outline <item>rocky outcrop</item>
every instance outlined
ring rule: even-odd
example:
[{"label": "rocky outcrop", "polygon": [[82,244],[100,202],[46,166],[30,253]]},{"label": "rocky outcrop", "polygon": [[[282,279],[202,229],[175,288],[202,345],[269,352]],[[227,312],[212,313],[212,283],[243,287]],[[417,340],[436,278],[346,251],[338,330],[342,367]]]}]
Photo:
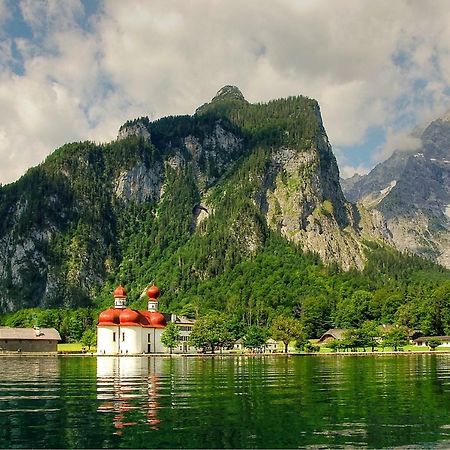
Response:
[{"label": "rocky outcrop", "polygon": [[215,124],[212,132],[206,135],[201,139],[195,136],[190,135],[184,138],[184,146],[191,158],[193,168],[195,176],[203,187],[205,189],[212,185],[237,158],[242,152],[242,138],[224,129],[220,123]]},{"label": "rocky outcrop", "polygon": [[123,125],[119,130],[118,137],[117,135],[117,140],[125,139],[131,136],[141,137],[148,141],[151,141],[151,135],[148,129],[143,122],[139,121],[134,122],[136,123],[127,124]]},{"label": "rocky outcrop", "polygon": [[163,179],[163,169],[158,163],[149,168],[141,161],[129,170],[122,171],[116,179],[114,183],[114,193],[116,197],[124,201],[133,201],[138,203],[149,202],[154,202],[159,200],[161,196],[162,183]]}]

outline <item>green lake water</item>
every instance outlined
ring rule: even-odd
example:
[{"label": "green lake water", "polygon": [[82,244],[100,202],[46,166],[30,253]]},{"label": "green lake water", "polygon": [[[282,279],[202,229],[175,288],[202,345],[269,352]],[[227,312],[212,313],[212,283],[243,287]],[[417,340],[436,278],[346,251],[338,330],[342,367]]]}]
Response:
[{"label": "green lake water", "polygon": [[399,356],[229,357],[202,358],[108,357],[0,358],[0,447],[5,448],[238,448],[357,447],[450,448],[450,355],[400,355]]}]

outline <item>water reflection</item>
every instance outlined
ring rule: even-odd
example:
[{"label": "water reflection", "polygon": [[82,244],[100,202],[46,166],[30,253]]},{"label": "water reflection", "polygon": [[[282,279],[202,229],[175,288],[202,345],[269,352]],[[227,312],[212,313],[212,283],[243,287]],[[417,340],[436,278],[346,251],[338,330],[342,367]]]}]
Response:
[{"label": "water reflection", "polygon": [[[145,421],[153,430],[157,430],[160,423],[158,412],[160,405],[158,401],[158,384],[162,371],[162,359],[137,356],[139,357],[99,357],[97,363],[97,399],[101,401],[97,411],[101,413],[113,413],[113,423],[116,430],[115,434],[121,435],[124,427],[132,426]],[[145,419],[141,417],[136,420],[130,420],[130,410],[145,414]]]},{"label": "water reflection", "polygon": [[110,357],[88,358],[0,358],[0,448],[292,448],[302,447],[339,448],[362,446],[395,448],[450,447],[450,356],[410,355],[406,356],[360,357],[315,357],[201,358]]}]

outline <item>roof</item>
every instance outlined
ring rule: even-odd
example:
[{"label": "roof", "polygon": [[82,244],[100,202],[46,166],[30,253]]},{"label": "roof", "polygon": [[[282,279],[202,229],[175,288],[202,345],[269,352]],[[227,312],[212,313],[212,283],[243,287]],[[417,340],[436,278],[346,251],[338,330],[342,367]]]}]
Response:
[{"label": "roof", "polygon": [[346,331],[345,329],[337,328],[332,328],[334,329],[330,329],[327,331],[320,337],[318,342],[321,342],[327,338],[333,338],[339,340],[340,340],[344,339],[344,335]]},{"label": "roof", "polygon": [[271,338],[270,338],[266,341],[266,345],[270,345],[274,344],[278,345],[278,342],[276,341]]},{"label": "roof", "polygon": [[187,318],[188,317],[182,316],[177,316],[176,321],[177,324],[192,325],[194,325],[195,324],[195,320]]},{"label": "roof", "polygon": [[163,313],[163,314],[166,318],[167,322],[171,321],[179,325],[194,325],[196,321],[185,316],[180,316],[173,314],[167,313]]},{"label": "roof", "polygon": [[163,314],[156,311],[140,310],[136,310],[128,308],[124,309],[118,308],[109,308],[103,311],[99,314],[98,325],[99,327],[106,326],[138,326],[146,328],[164,328],[166,325],[166,319]]},{"label": "roof", "polygon": [[0,339],[3,340],[8,340],[6,339],[15,340],[61,340],[60,334],[56,329],[52,328],[22,328],[0,327]]},{"label": "roof", "polygon": [[430,340],[431,339],[436,339],[445,342],[449,342],[450,340],[450,336],[423,336],[413,340],[417,343],[424,342],[426,342]]}]

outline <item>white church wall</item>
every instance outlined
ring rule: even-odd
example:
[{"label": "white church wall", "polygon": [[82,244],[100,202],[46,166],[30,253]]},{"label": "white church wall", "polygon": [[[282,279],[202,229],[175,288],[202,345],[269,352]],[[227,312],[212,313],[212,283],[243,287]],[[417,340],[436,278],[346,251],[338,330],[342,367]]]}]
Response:
[{"label": "white church wall", "polygon": [[97,354],[118,354],[118,339],[119,339],[117,326],[102,326],[97,328]]},{"label": "white church wall", "polygon": [[125,327],[121,327],[120,338],[120,354],[139,354],[143,351],[142,347],[141,338],[141,327],[123,326]]}]

